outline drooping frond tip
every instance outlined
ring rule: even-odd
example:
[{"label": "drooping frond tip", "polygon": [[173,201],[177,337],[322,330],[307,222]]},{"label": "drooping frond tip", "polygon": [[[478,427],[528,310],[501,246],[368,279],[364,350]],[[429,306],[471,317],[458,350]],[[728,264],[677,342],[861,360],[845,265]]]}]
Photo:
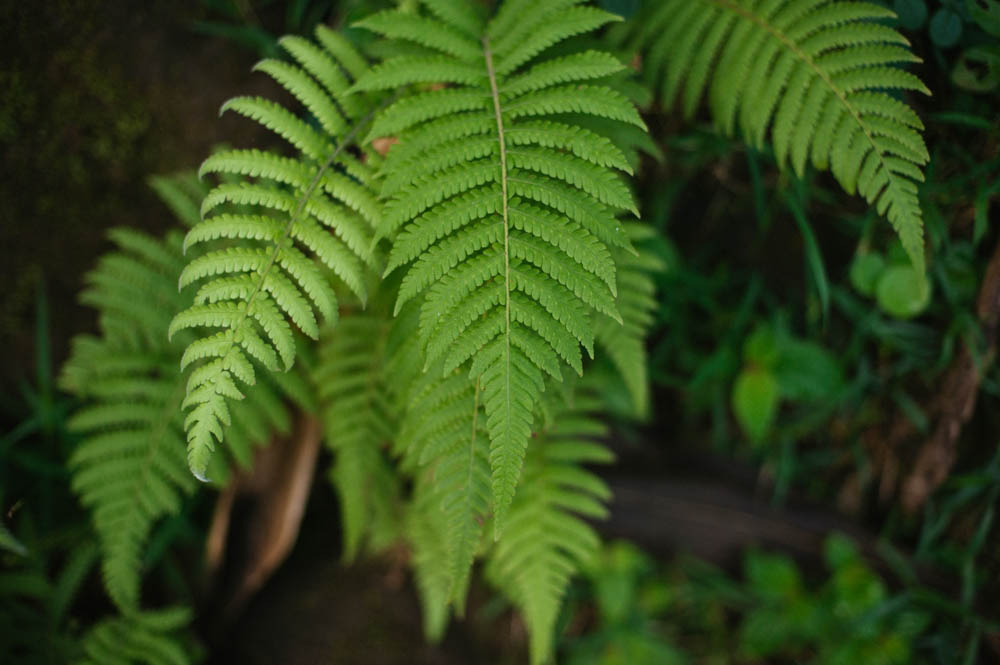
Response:
[{"label": "drooping frond tip", "polygon": [[603,481],[582,466],[611,462],[612,454],[594,439],[605,434],[605,425],[592,415],[597,402],[579,385],[571,395],[572,406],[553,404],[553,425],[541,431],[528,456],[525,466],[525,484],[513,502],[504,536],[489,554],[486,570],[487,578],[522,611],[529,629],[531,663],[538,665],[549,661],[554,649],[557,618],[572,576],[591,561],[600,547],[600,538],[586,519],[602,519],[608,514],[605,504],[611,493]]},{"label": "drooping frond tip", "polygon": [[662,0],[636,23],[635,44],[644,54],[644,73],[659,87],[666,105],[680,101],[687,116],[692,114],[704,95],[719,127],[728,134],[739,130],[750,143],[760,146],[769,134],[780,166],[788,163],[801,176],[808,161],[820,169],[829,169],[848,193],[859,193],[891,222],[917,270],[924,273],[923,226],[918,191],[929,156],[920,132],[924,127],[913,109],[886,91],[931,92],[903,66],[920,61],[911,51],[905,37],[884,23],[896,17],[892,11],[873,3],[824,0]]}]

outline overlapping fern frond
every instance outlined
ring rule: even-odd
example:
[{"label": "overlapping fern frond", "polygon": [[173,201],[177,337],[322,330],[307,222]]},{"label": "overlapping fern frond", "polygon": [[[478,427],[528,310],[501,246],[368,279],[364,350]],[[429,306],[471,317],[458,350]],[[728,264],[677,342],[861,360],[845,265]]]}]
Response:
[{"label": "overlapping fern frond", "polygon": [[88,401],[69,421],[70,430],[85,433],[85,438],[68,461],[73,473],[72,486],[92,515],[101,542],[104,580],[110,596],[120,608],[131,609],[138,605],[142,549],[153,522],[164,514],[177,511],[183,496],[192,491],[196,482],[186,468],[180,407],[185,387],[176,362],[180,351],[167,345],[163,332],[173,312],[181,310],[184,301],[176,289],[176,278],[183,265],[180,234],[172,233],[162,242],[134,231],[114,231],[112,236],[122,250],[105,256],[87,278],[88,286],[80,300],[100,310],[101,337],[82,336],[75,339],[61,379],[62,387]]},{"label": "overlapping fern frond", "polygon": [[447,567],[441,564],[448,560],[446,524],[442,518],[439,498],[433,489],[433,483],[428,470],[418,480],[414,494],[406,512],[403,534],[412,552],[410,560],[421,609],[424,635],[428,641],[437,642],[444,636],[450,617],[452,578]]},{"label": "overlapping fern frond", "polygon": [[[73,489],[91,512],[101,546],[102,570],[108,594],[122,611],[132,611],[139,606],[139,590],[145,543],[156,520],[179,509],[184,497],[192,492],[197,483],[186,467],[182,408],[186,381],[178,366],[187,339],[183,334],[170,343],[163,334],[172,317],[191,301],[176,290],[177,278],[184,266],[181,233],[171,232],[162,240],[131,230],[114,230],[111,235],[119,250],[104,256],[87,278],[88,286],[80,300],[99,310],[100,336],[77,336],[61,377],[61,387],[85,400],[83,405],[70,420],[69,427],[85,436],[69,460]],[[236,412],[238,423],[231,435],[231,452],[247,464],[252,445],[266,440],[273,431],[288,430],[291,420],[283,399],[288,395],[308,400],[301,377],[292,374],[284,376],[281,386],[260,383]],[[217,457],[217,477],[223,477],[228,461]]]},{"label": "overlapping fern frond", "polygon": [[521,610],[531,635],[531,662],[544,663],[552,654],[556,619],[572,576],[594,556],[601,546],[598,535],[582,518],[599,519],[606,515],[604,504],[611,494],[602,481],[581,465],[610,462],[612,456],[599,442],[608,432],[597,416],[604,407],[585,382],[574,381],[564,390],[548,390],[537,409],[536,432],[526,458],[524,483],[512,503],[503,537],[489,548],[483,536],[490,517],[489,446],[479,386],[470,384],[458,373],[430,379],[415,388],[417,412],[434,416],[414,419],[401,432],[409,453],[426,462],[416,474],[414,496],[408,512],[405,535],[412,549],[414,571],[424,613],[425,630],[430,640],[438,640],[446,629],[451,607],[462,613],[473,560],[485,552],[487,578]]},{"label": "overlapping fern frond", "polygon": [[651,227],[642,224],[628,223],[625,228],[638,254],[619,249],[614,252],[617,265],[619,292],[617,303],[622,322],[604,316],[596,322],[595,341],[602,352],[606,354],[622,378],[632,400],[633,412],[637,417],[646,417],[649,406],[648,358],[645,340],[654,320],[654,313],[657,307],[654,275],[667,269],[663,261],[643,247],[656,233]]},{"label": "overlapping fern frond", "polygon": [[116,616],[102,621],[90,629],[83,640],[84,657],[79,661],[79,665],[191,665],[199,660],[199,651],[191,641],[183,638],[182,633],[191,621],[191,613],[187,608],[177,607],[154,611],[134,612],[124,616]]},{"label": "overlapping fern frond", "polygon": [[186,298],[176,289],[176,277],[184,267],[180,234],[173,230],[162,240],[129,228],[119,228],[109,231],[109,237],[119,250],[105,254],[99,260],[97,267],[85,276],[86,287],[79,296],[80,303],[98,311],[101,335],[110,344],[123,347],[165,348],[165,332],[174,314],[185,306]]},{"label": "overlapping fern frond", "polygon": [[231,150],[211,156],[200,171],[240,177],[240,183],[225,181],[208,193],[200,209],[204,219],[186,235],[185,248],[207,246],[209,250],[190,261],[179,278],[180,287],[199,284],[193,305],[174,318],[169,334],[190,328],[218,330],[204,333],[187,347],[181,365],[193,366],[185,399],[189,466],[202,478],[216,442],[223,440],[223,429],[233,422],[229,402],[242,399],[244,387],[256,382],[255,362],[269,370],[290,369],[296,356],[295,328],[312,338],[318,337],[321,321],[335,321],[339,312],[335,285],[342,285],[363,302],[366,296],[368,276],[376,264],[371,241],[380,219],[380,206],[371,190],[374,152],[361,159],[355,140],[368,125],[375,105],[370,97],[347,92],[354,80],[368,68],[365,59],[340,35],[320,25],[316,33],[320,46],[295,36],[280,41],[296,63],[264,59],[256,68],[270,75],[300,102],[318,126],[273,102],[257,97],[236,97],[222,106],[262,124],[286,140],[297,152],[294,159],[256,150]]},{"label": "overlapping fern frond", "polygon": [[536,665],[548,661],[553,651],[556,620],[571,577],[590,562],[600,549],[600,537],[583,518],[600,519],[608,514],[604,502],[610,498],[610,490],[597,476],[583,468],[584,464],[609,463],[612,455],[598,440],[606,434],[606,426],[594,415],[602,409],[600,403],[583,385],[571,392],[569,404],[552,408],[552,422],[540,434],[529,451],[525,465],[525,480],[512,505],[504,535],[489,555],[485,575],[522,613],[529,629],[531,662]]},{"label": "overlapping fern frond", "polygon": [[399,468],[413,478],[414,490],[406,515],[403,535],[413,550],[413,563],[425,610],[425,629],[430,640],[441,636],[452,605],[462,614],[473,561],[479,552],[490,510],[491,497],[488,436],[480,386],[457,369],[443,376],[439,363],[424,373],[417,331],[419,324],[419,303],[411,300],[394,320],[387,346],[388,370],[392,377],[392,400],[400,406],[399,426],[395,435],[393,450],[401,459]]},{"label": "overlapping fern frond", "polygon": [[330,472],[330,478],[340,498],[345,558],[350,561],[358,554],[367,535],[371,548],[377,550],[396,537],[395,501],[399,492],[397,477],[384,452],[395,438],[398,408],[389,386],[392,379],[387,370],[387,342],[391,321],[388,315],[377,310],[347,317],[337,326],[326,330],[320,340],[313,377],[321,407],[326,443],[334,454],[334,464]]},{"label": "overlapping fern frond", "polygon": [[572,0],[540,3],[527,0],[510,0],[487,22],[476,3],[454,0],[425,0],[426,12],[383,12],[363,20],[360,25],[391,39],[414,43],[417,52],[387,60],[357,82],[356,90],[377,91],[410,84],[418,87],[378,115],[368,137],[394,137],[399,140],[386,157],[382,195],[388,199],[380,235],[393,238],[387,271],[405,269],[396,308],[421,296],[419,334],[427,366],[446,376],[460,367],[479,388],[491,450],[493,508],[498,529],[514,495],[533,422],[534,408],[547,376],[560,380],[564,365],[582,373],[581,346],[593,354],[594,311],[617,318],[615,265],[610,249],[629,245],[617,214],[636,211],[629,189],[619,174],[632,172],[623,154],[608,138],[571,122],[571,114],[585,114],[645,128],[631,102],[601,82],[623,68],[615,56],[595,51],[574,52],[555,58],[545,56],[546,49],[572,36],[593,31],[618,17]]},{"label": "overlapping fern frond", "polygon": [[[470,383],[464,373],[456,371],[442,377],[439,366],[424,375],[411,392],[408,414],[400,430],[399,445],[405,448],[407,465],[418,469],[415,505],[425,514],[421,518],[435,538],[433,548],[441,548],[443,556],[432,563],[443,570],[439,577],[444,588],[432,594],[432,598],[440,597],[445,606],[453,604],[460,616],[463,612],[473,562],[481,547],[482,538],[491,508],[491,475],[489,463],[489,441],[481,382]],[[428,546],[416,539],[413,543],[418,564],[422,559],[421,552]]]},{"label": "overlapping fern frond", "polygon": [[636,22],[635,43],[644,55],[644,71],[661,89],[665,105],[680,99],[686,114],[691,116],[705,95],[717,125],[728,134],[739,128],[747,141],[759,146],[769,133],[779,165],[789,164],[800,175],[809,161],[819,169],[829,169],[848,193],[859,193],[892,223],[917,270],[924,270],[922,218],[918,197],[918,183],[923,181],[922,166],[930,159],[920,132],[924,127],[914,110],[885,91],[929,91],[915,76],[898,66],[919,61],[902,35],[882,22],[895,16],[879,4],[822,0],[661,0]]}]

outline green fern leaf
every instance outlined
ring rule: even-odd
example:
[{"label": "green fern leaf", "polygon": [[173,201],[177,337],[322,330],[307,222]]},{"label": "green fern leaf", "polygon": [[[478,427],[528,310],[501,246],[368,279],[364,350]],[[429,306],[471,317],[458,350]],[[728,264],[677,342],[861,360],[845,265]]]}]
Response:
[{"label": "green fern leaf", "polygon": [[349,561],[354,559],[362,547],[367,533],[373,550],[387,545],[396,531],[393,506],[398,490],[395,476],[382,451],[395,438],[396,404],[387,385],[390,379],[385,366],[389,316],[373,313],[348,317],[334,329],[328,329],[321,338],[313,376],[322,410],[326,442],[336,457],[329,475],[340,498],[344,537],[344,557]]},{"label": "green fern leaf", "polygon": [[[366,298],[369,271],[377,262],[371,249],[374,231],[380,220],[380,204],[368,190],[376,173],[370,164],[356,158],[349,150],[359,133],[369,125],[375,101],[349,92],[355,78],[367,68],[362,57],[337,34],[321,27],[317,32],[322,48],[296,37],[280,41],[298,64],[268,59],[256,65],[291,93],[318,123],[319,129],[277,104],[258,98],[238,97],[222,107],[256,120],[287,140],[300,154],[293,159],[252,150],[231,150],[208,157],[200,173],[218,173],[228,178],[207,196],[201,209],[205,219],[188,233],[184,248],[211,248],[190,261],[179,278],[180,287],[200,283],[193,305],[172,320],[170,334],[192,328],[209,329],[184,356],[184,365],[194,364],[184,402],[190,467],[197,476],[205,478],[206,466],[232,418],[226,401],[243,399],[242,385],[253,385],[257,378],[251,358],[272,370],[278,358],[286,371],[296,357],[295,329],[315,340],[323,322],[335,322],[339,308],[335,285],[338,281],[363,302]],[[372,152],[367,161],[379,160]]]},{"label": "green fern leaf", "polygon": [[902,34],[876,21],[894,17],[889,9],[863,2],[833,2],[829,0],[664,0],[638,22],[634,43],[645,52],[644,68],[648,76],[658,82],[667,106],[680,99],[689,117],[705,95],[719,128],[731,135],[738,127],[749,142],[759,146],[770,132],[778,162],[801,175],[808,163],[831,172],[849,194],[859,193],[890,221],[917,270],[924,272],[923,225],[916,183],[923,181],[922,169],[930,157],[919,133],[923,126],[912,111],[883,90],[930,92],[916,77],[896,65],[917,62]]},{"label": "green fern leaf", "polygon": [[661,260],[642,248],[642,244],[655,235],[655,231],[647,226],[629,223],[626,228],[633,243],[639,250],[639,256],[620,250],[616,252],[618,281],[620,289],[617,304],[623,323],[606,316],[598,320],[595,332],[595,341],[610,360],[622,378],[631,397],[635,415],[641,418],[647,415],[649,403],[648,368],[649,364],[646,347],[646,337],[654,321],[654,316],[657,306],[655,282],[653,276],[664,271],[666,267]]},{"label": "green fern leaf", "polygon": [[[458,2],[430,3],[430,15],[408,12],[382,12],[359,24],[390,39],[410,41],[438,52],[434,57],[443,72],[467,72],[469,77],[444,77],[453,87],[417,92],[396,101],[376,118],[368,137],[394,136],[400,139],[385,158],[387,212],[379,236],[393,238],[387,271],[405,270],[396,311],[413,298],[420,298],[419,334],[427,366],[447,375],[459,366],[468,368],[470,383],[478,387],[491,449],[492,493],[497,535],[516,489],[532,428],[534,408],[547,376],[561,380],[563,366],[582,372],[581,346],[592,351],[595,310],[618,318],[614,301],[616,286],[610,247],[629,247],[629,241],[615,215],[636,211],[629,191],[614,169],[630,171],[622,152],[604,137],[564,120],[565,114],[589,115],[645,128],[632,103],[600,81],[622,69],[616,58],[588,50],[546,59],[545,50],[569,37],[591,31],[618,17],[574,2],[530,3],[516,0],[504,4],[494,19],[486,24]],[[394,89],[400,81],[395,72],[412,71],[416,56],[402,55],[369,73],[357,85],[364,90]]]},{"label": "green fern leaf", "polygon": [[[111,235],[119,250],[103,257],[86,279],[88,286],[80,300],[99,309],[100,337],[81,336],[73,340],[71,356],[62,370],[60,385],[83,400],[83,405],[70,419],[69,428],[84,437],[69,459],[73,490],[90,511],[101,546],[103,578],[110,597],[124,613],[137,609],[144,547],[152,526],[165,515],[176,512],[196,484],[186,465],[182,406],[186,390],[180,361],[187,342],[192,342],[184,353],[211,357],[214,339],[194,340],[182,333],[170,344],[163,334],[173,315],[190,304],[190,299],[177,291],[176,284],[184,265],[181,234],[170,232],[163,241],[135,231],[115,230]],[[288,431],[290,422],[284,394],[303,399],[294,374],[289,374],[281,386],[259,385],[247,391],[247,399],[235,411],[236,423],[229,435],[230,449],[239,462],[248,464],[252,446],[268,439],[274,431]],[[184,178],[160,179],[158,189],[169,189],[171,206],[183,210],[197,210],[199,192]],[[224,479],[228,464],[216,457],[214,475]],[[232,371],[245,375],[253,371],[244,363]]]},{"label": "green fern leaf", "polygon": [[439,505],[438,499],[431,490],[434,482],[426,480],[418,484],[418,489],[406,515],[405,528],[406,539],[412,548],[411,564],[421,605],[424,633],[428,641],[437,642],[443,637],[448,624],[451,581],[448,569],[441,563],[447,560],[448,553],[441,520],[435,518]]},{"label": "green fern leaf", "polygon": [[104,665],[112,663],[124,665],[190,665],[197,662],[199,651],[190,639],[183,635],[191,621],[191,613],[187,608],[177,607],[153,611],[134,612],[101,621],[89,630],[82,641],[83,657],[80,665]]},{"label": "green fern leaf", "polygon": [[531,663],[545,663],[551,656],[554,646],[556,620],[571,577],[595,556],[600,546],[599,537],[581,517],[592,519],[606,517],[605,503],[611,493],[601,480],[579,466],[588,463],[608,463],[611,459],[610,453],[593,439],[605,434],[604,424],[590,415],[598,403],[579,386],[572,394],[570,406],[554,405],[551,425],[543,431],[533,444],[525,463],[525,481],[512,505],[503,537],[489,554],[486,573],[491,582],[521,610],[529,627]]},{"label": "green fern leaf", "polygon": [[426,486],[418,486],[417,496],[427,495],[424,520],[435,528],[444,557],[436,564],[447,572],[445,601],[453,603],[460,615],[463,611],[473,561],[480,548],[491,499],[489,452],[489,441],[483,409],[481,385],[469,383],[464,374],[454,373],[442,376],[440,370],[423,375],[408,395],[408,417],[403,420],[397,445],[405,451],[404,464],[409,467],[426,467],[430,471],[417,476]]}]

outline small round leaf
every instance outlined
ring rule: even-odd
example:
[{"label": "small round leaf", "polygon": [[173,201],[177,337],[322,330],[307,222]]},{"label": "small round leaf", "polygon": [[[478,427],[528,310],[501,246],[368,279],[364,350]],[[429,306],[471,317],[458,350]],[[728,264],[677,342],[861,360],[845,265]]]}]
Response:
[{"label": "small round leaf", "polygon": [[733,388],[732,401],[735,417],[752,443],[759,444],[770,431],[777,413],[779,391],[778,382],[769,371],[758,368],[750,368],[743,371],[737,378]]},{"label": "small round leaf", "polygon": [[961,37],[963,28],[961,16],[952,10],[945,8],[941,8],[935,13],[930,22],[930,35],[933,42],[938,46],[942,48],[948,48],[955,45]]},{"label": "small round leaf", "polygon": [[862,295],[869,297],[873,295],[878,280],[885,268],[886,262],[882,255],[876,252],[867,252],[856,255],[850,266],[849,273],[850,282],[856,291]]},{"label": "small round leaf", "polygon": [[876,299],[881,309],[891,316],[901,319],[907,319],[922,313],[930,302],[930,286],[926,279],[917,274],[913,267],[909,265],[894,265],[884,271],[878,282],[876,289]]},{"label": "small round leaf", "polygon": [[771,327],[762,323],[757,325],[744,344],[743,353],[744,359],[747,363],[768,368],[772,368],[778,360],[779,355],[778,340]]}]

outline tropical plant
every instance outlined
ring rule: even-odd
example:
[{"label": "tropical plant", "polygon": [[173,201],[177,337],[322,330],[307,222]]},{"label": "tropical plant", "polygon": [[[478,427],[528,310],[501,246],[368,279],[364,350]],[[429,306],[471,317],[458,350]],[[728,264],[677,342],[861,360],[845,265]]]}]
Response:
[{"label": "tropical plant", "polygon": [[[924,272],[922,225],[917,189],[927,157],[916,113],[884,89],[927,91],[901,64],[916,61],[901,34],[877,21],[892,14],[869,3],[803,0],[663,2],[633,23],[607,29],[621,17],[575,0],[506,0],[495,10],[473,0],[422,0],[366,17],[356,25],[371,34],[362,48],[341,33],[320,25],[315,42],[296,36],[279,40],[288,58],[265,59],[256,66],[295,98],[299,112],[259,97],[236,97],[222,106],[271,130],[290,145],[290,155],[253,148],[216,151],[198,173],[219,178],[206,192],[189,179],[155,181],[189,229],[159,239],[124,229],[112,234],[118,248],[92,272],[83,300],[100,311],[100,335],[78,338],[62,384],[85,402],[71,423],[86,438],[72,456],[73,488],[93,514],[107,591],[127,620],[169,631],[184,623],[180,614],[142,609],[143,551],[152,525],[204,482],[223,484],[231,460],[247,465],[251,447],[290,427],[293,409],[320,413],[334,462],[330,477],[342,500],[346,558],[399,541],[409,544],[429,637],[441,637],[451,611],[462,614],[475,559],[485,559],[485,577],[522,612],[530,633],[532,663],[550,659],[560,606],[574,572],[592,564],[601,543],[587,520],[604,517],[609,491],[584,465],[610,462],[601,415],[612,408],[591,377],[613,369],[628,390],[632,416],[643,416],[649,405],[645,340],[655,306],[653,277],[664,265],[646,249],[656,234],[642,223],[629,181],[649,140],[636,102],[648,97],[627,64],[640,52],[643,74],[670,104],[680,96],[690,117],[705,90],[718,127],[759,147],[770,135],[779,166],[829,168],[847,191],[858,191],[894,225],[919,276]],[[93,643],[112,641],[125,624],[100,627]]]}]

